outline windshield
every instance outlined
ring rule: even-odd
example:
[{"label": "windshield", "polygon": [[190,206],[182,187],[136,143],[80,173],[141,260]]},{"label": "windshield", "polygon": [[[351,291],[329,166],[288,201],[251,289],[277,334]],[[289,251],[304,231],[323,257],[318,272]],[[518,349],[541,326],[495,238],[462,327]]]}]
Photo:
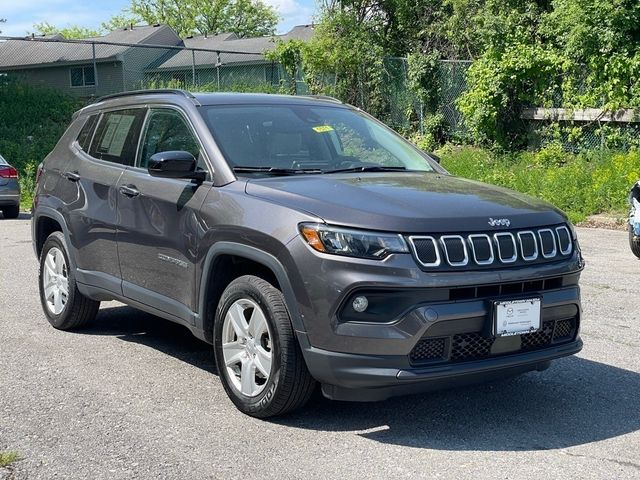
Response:
[{"label": "windshield", "polygon": [[238,173],[263,173],[282,174],[305,173],[330,173],[334,171],[435,171],[423,155],[392,131],[361,113],[341,107],[297,105],[226,105],[203,107],[203,115],[216,141],[232,168]]}]

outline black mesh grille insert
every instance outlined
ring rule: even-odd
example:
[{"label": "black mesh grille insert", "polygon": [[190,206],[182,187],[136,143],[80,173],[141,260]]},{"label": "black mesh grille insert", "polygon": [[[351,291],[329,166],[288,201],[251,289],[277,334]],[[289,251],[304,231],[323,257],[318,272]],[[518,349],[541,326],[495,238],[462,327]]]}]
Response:
[{"label": "black mesh grille insert", "polygon": [[438,256],[434,239],[430,238],[414,238],[413,242],[416,254],[419,260],[424,264],[434,264],[438,263]]},{"label": "black mesh grille insert", "polygon": [[521,253],[525,259],[535,259],[537,256],[537,245],[534,233],[532,232],[520,232],[519,236],[521,247]]},{"label": "black mesh grille insert", "polygon": [[544,322],[541,329],[535,332],[527,334],[521,336],[522,348],[524,350],[529,350],[539,348],[550,344],[553,332],[553,326],[554,322],[550,321],[551,322]]},{"label": "black mesh grille insert", "polygon": [[570,251],[571,247],[571,239],[568,230],[565,228],[559,228],[555,230],[557,232],[560,251],[566,253]]},{"label": "black mesh grille insert", "polygon": [[489,237],[483,236],[471,236],[470,239],[476,262],[487,262],[491,259],[492,253],[490,241]]},{"label": "black mesh grille insert", "polygon": [[555,240],[552,231],[548,230],[540,230],[539,233],[541,244],[542,253],[545,257],[549,257],[555,255]]},{"label": "black mesh grille insert", "polygon": [[575,319],[567,319],[556,321],[555,329],[553,333],[553,341],[557,342],[570,339],[574,337],[575,333],[576,325]]},{"label": "black mesh grille insert", "polygon": [[514,258],[516,255],[514,240],[513,236],[510,234],[505,234],[503,235],[497,235],[496,238],[500,255],[501,261],[508,261]]},{"label": "black mesh grille insert", "polygon": [[[410,354],[411,363],[417,363],[433,361],[443,361],[458,362],[480,360],[491,356],[491,349],[497,337],[483,335],[479,331],[452,335],[452,337],[424,338],[418,342]],[[513,354],[545,348],[557,343],[568,342],[574,339],[577,331],[577,318],[568,318],[570,319],[552,320],[544,321],[540,330],[536,332],[520,335],[521,343],[520,349],[512,352],[495,354],[493,355],[504,355]],[[450,338],[450,354],[447,350],[447,343]]]},{"label": "black mesh grille insert", "polygon": [[451,361],[455,361],[478,358],[483,358],[488,356],[495,337],[484,337],[479,333],[464,333],[462,334],[453,335],[451,354]]},{"label": "black mesh grille insert", "polygon": [[466,258],[463,240],[462,238],[454,237],[443,237],[441,240],[445,248],[445,252],[447,259],[450,263],[460,263],[465,262]]},{"label": "black mesh grille insert", "polygon": [[428,338],[422,340],[415,346],[410,355],[411,362],[421,362],[433,360],[440,360],[444,359],[446,342],[445,338]]}]

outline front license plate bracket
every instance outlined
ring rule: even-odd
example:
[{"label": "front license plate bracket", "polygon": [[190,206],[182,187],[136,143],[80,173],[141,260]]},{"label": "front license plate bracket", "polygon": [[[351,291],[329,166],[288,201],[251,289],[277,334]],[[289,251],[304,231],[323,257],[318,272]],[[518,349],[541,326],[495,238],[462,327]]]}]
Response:
[{"label": "front license plate bracket", "polygon": [[497,337],[527,334],[540,330],[541,326],[541,297],[535,297],[533,298],[493,301],[493,335]]}]

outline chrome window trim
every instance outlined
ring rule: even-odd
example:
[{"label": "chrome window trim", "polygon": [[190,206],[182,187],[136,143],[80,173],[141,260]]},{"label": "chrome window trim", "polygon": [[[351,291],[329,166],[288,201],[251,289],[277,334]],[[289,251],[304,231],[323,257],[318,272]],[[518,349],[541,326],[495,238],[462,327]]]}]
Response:
[{"label": "chrome window trim", "polygon": [[[478,265],[489,265],[494,263],[495,259],[493,247],[491,239],[488,234],[473,234],[468,236],[469,243],[473,257],[474,262]],[[476,256],[475,248],[473,242],[473,238],[482,238],[486,239],[489,246],[490,254],[490,258],[487,260],[479,261]]]},{"label": "chrome window trim", "polygon": [[[425,267],[436,267],[440,266],[442,261],[441,258],[440,253],[436,239],[432,236],[409,236],[408,241],[409,245],[414,257],[419,264]],[[424,263],[420,258],[415,247],[414,240],[430,240],[433,244],[436,255],[436,262],[428,263]]]},{"label": "chrome window trim", "polygon": [[[457,235],[441,235],[440,239],[447,263],[453,267],[466,266],[469,262],[469,257],[466,242],[463,236]],[[457,262],[452,262],[449,258],[448,250],[445,241],[448,239],[456,239],[460,241],[462,245],[464,254],[464,260]]]},{"label": "chrome window trim", "polygon": [[[568,255],[572,253],[573,249],[573,242],[571,233],[567,227],[565,226],[560,226],[560,227],[555,228],[557,237],[559,250],[562,255]],[[563,250],[562,247],[560,239],[560,234],[558,233],[562,230],[563,230],[565,231],[569,240],[568,250]]]},{"label": "chrome window trim", "polygon": [[[524,261],[533,261],[537,259],[539,255],[538,242],[536,236],[534,232],[530,230],[524,230],[526,231],[521,231],[517,233],[518,239],[520,246],[520,253]],[[533,239],[534,247],[535,245],[535,254],[531,256],[525,256],[523,248],[522,235],[531,235]]]},{"label": "chrome window trim", "polygon": [[[500,232],[493,235],[496,244],[498,255],[499,260],[503,263],[513,263],[517,260],[518,254],[518,250],[515,238],[513,234],[508,232]],[[505,236],[511,239],[513,246],[514,254],[512,257],[505,259],[502,257],[502,253],[500,247],[499,238]]]},{"label": "chrome window trim", "polygon": [[[538,235],[540,242],[540,248],[543,258],[547,259],[554,258],[557,254],[557,249],[556,236],[551,228],[538,229]],[[550,232],[553,243],[553,250],[549,255],[545,254],[544,249],[544,245],[541,234],[544,232]]]}]

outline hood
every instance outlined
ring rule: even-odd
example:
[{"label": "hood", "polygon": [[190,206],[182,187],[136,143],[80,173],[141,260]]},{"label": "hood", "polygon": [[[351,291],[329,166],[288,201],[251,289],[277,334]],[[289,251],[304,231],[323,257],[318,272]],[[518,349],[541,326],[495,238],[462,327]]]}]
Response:
[{"label": "hood", "polygon": [[[247,194],[310,213],[323,219],[326,223],[357,228],[405,233],[455,232],[484,231],[527,228],[561,223],[566,221],[566,217],[558,210],[543,201],[506,189],[447,175],[425,172],[385,173],[310,175],[252,179],[247,182],[246,189]],[[490,219],[509,219],[510,227],[489,225]]]}]

